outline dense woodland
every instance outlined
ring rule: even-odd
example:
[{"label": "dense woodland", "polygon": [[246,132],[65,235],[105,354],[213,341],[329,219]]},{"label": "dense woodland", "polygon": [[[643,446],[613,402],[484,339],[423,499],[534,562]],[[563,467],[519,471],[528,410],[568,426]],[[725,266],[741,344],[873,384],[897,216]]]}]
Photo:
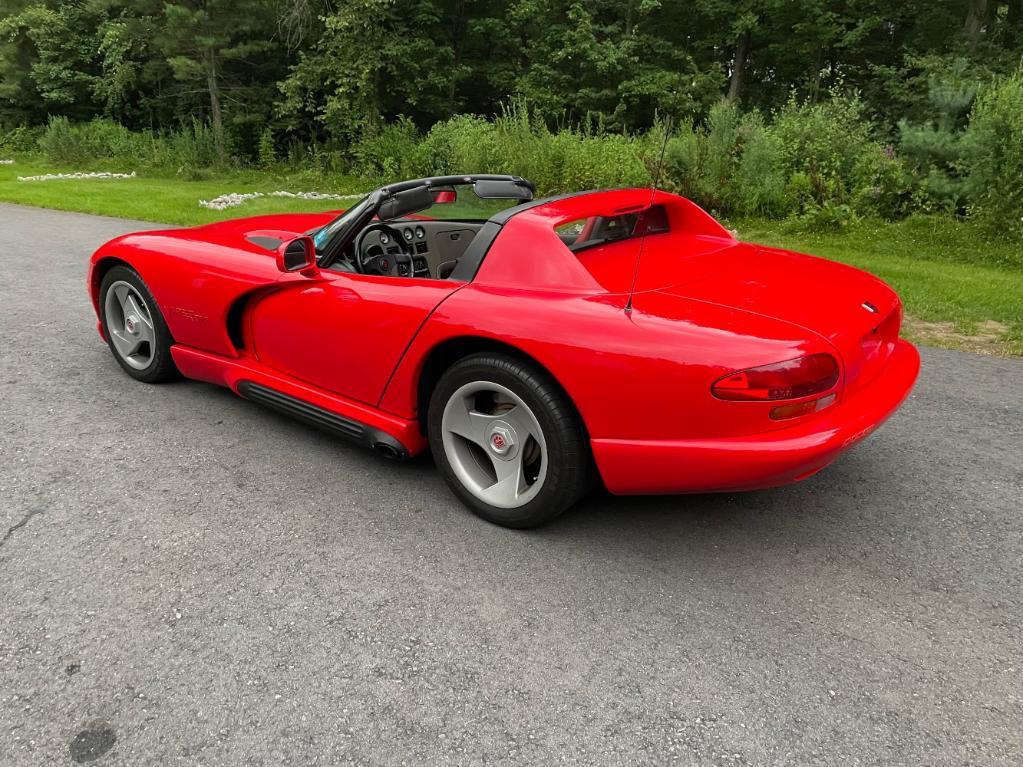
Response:
[{"label": "dense woodland", "polygon": [[587,0],[0,0],[0,146],[40,146],[58,161],[132,142],[125,129],[191,164],[304,162],[371,175],[438,171],[468,161],[541,174],[544,187],[647,178],[667,119],[675,136],[667,152],[668,182],[711,207],[780,216],[846,205],[850,211],[895,216],[918,210],[987,211],[990,217],[1023,212],[1023,0],[844,0]]}]

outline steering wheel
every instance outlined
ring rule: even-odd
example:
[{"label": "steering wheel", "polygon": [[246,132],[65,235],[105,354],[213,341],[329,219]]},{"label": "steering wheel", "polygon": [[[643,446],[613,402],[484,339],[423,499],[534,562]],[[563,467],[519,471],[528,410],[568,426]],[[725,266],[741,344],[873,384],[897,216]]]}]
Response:
[{"label": "steering wheel", "polygon": [[[413,259],[410,248],[405,241],[400,231],[389,224],[378,222],[370,224],[363,229],[357,237],[353,247],[358,269],[361,273],[365,274],[414,277]],[[399,253],[383,253],[372,255],[365,253],[363,248],[366,236],[373,231],[380,231],[389,235],[399,249]],[[402,271],[400,266],[405,266],[406,270]]]}]

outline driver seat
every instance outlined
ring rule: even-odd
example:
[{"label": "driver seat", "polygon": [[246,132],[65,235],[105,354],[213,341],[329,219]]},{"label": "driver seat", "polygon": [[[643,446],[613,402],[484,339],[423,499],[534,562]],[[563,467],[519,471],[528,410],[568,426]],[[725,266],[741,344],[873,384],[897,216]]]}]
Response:
[{"label": "driver seat", "polygon": [[459,260],[460,259],[456,258],[445,261],[438,265],[437,270],[437,279],[449,279],[458,264]]}]

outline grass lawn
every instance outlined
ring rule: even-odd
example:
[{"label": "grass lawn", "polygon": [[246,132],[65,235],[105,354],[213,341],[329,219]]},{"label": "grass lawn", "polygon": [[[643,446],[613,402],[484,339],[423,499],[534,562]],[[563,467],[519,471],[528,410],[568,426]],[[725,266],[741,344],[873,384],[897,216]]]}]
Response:
[{"label": "grass lawn", "polygon": [[[369,190],[368,182],[346,177],[332,179],[316,178],[307,173],[284,175],[254,171],[231,171],[219,177],[211,173],[209,179],[193,180],[181,177],[156,177],[142,173],[131,179],[18,181],[17,177],[79,170],[16,162],[12,165],[0,165],[0,201],[109,216],[180,225],[195,225],[244,216],[283,211],[296,212],[319,211],[347,207],[351,201],[313,201],[282,198],[265,198],[248,201],[237,207],[216,211],[200,207],[199,202],[232,192],[310,191],[340,194],[352,194]],[[134,169],[111,166],[101,170],[129,172]]]},{"label": "grass lawn", "polygon": [[[819,255],[868,270],[891,284],[902,295],[908,313],[905,334],[913,340],[933,345],[1002,355],[1023,356],[1023,248],[1007,243],[980,239],[974,227],[938,218],[917,218],[894,224],[871,222],[857,223],[838,233],[805,232],[786,223],[758,220],[731,222],[742,239]],[[368,191],[372,183],[353,177],[326,178],[307,172],[287,174],[250,170],[203,174],[201,181],[178,176],[151,176],[144,173],[133,179],[18,181],[16,177],[75,170],[19,161],[12,165],[0,165],[0,201],[172,224],[191,225],[244,216],[283,211],[317,211],[348,206],[344,201],[309,201],[274,198],[257,199],[222,211],[210,211],[197,203],[230,192],[311,191],[350,194]],[[129,173],[131,168],[104,167]]]},{"label": "grass lawn", "polygon": [[806,233],[772,221],[742,221],[737,228],[742,239],[816,255],[847,263],[875,274],[895,288],[904,301],[907,317],[903,335],[924,344],[1009,356],[1023,356],[1023,268],[1019,267],[1023,249],[1008,243],[979,241],[973,227],[942,219],[920,218],[898,223],[859,223],[840,233]]}]

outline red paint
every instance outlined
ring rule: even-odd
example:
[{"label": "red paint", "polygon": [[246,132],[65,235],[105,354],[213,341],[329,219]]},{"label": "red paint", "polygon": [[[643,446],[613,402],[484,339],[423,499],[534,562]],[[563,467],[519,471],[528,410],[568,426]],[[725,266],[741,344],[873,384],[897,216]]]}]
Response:
[{"label": "red paint", "polygon": [[[250,243],[245,234],[290,238],[332,219],[335,214],[265,216],[188,229],[126,235],[103,246],[93,257],[89,285],[95,305],[99,286],[93,270],[110,258],[125,261],[141,274],[161,307],[176,343],[174,357],[184,375],[235,388],[242,377],[272,387],[392,434],[413,454],[427,447],[419,425],[419,383],[428,355],[441,344],[457,339],[482,339],[504,344],[532,357],[559,382],[581,413],[601,476],[614,493],[647,493],[750,489],[800,480],[820,469],[886,419],[907,396],[919,371],[916,350],[898,337],[902,306],[894,291],[875,277],[846,266],[808,256],[741,243],[693,203],[660,191],[652,197],[664,207],[671,231],[645,237],[632,311],[625,311],[641,240],[610,242],[573,254],[558,237],[553,227],[583,218],[645,208],[652,198],[648,189],[583,194],[525,209],[506,222],[471,283],[373,276],[329,271],[281,274],[274,253]],[[822,353],[834,357],[841,372],[833,388],[794,400],[730,401],[712,395],[712,384],[730,374]],[[797,406],[834,395],[823,408]]]}]

